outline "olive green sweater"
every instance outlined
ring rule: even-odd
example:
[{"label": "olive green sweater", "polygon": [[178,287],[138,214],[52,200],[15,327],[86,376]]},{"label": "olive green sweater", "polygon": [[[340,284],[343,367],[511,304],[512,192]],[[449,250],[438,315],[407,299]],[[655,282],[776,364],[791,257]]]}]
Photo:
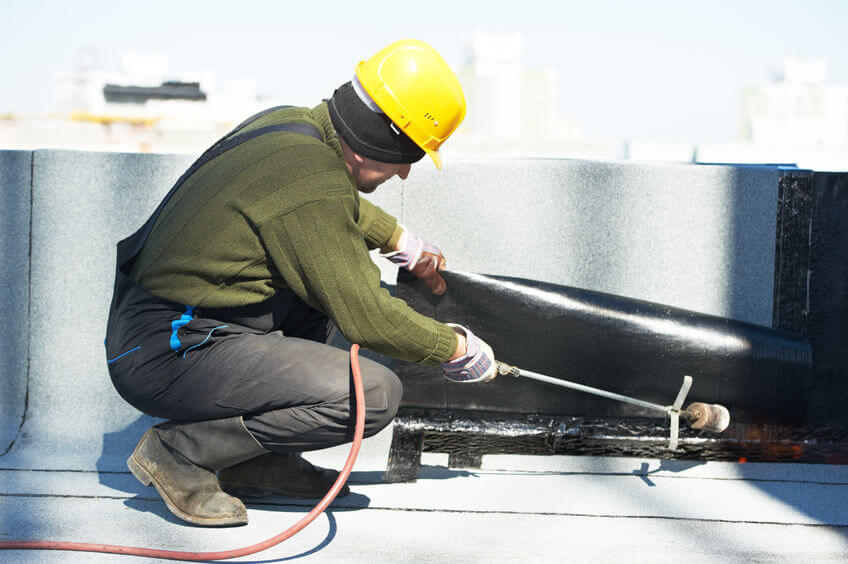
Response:
[{"label": "olive green sweater", "polygon": [[324,142],[302,134],[282,131],[263,134],[209,161],[187,179],[164,208],[133,267],[130,277],[158,297],[201,308],[236,307],[265,301],[281,288],[290,288],[307,303],[330,317],[349,341],[391,357],[434,366],[447,360],[456,349],[457,339],[451,327],[421,315],[380,287],[380,272],[368,253],[371,248],[392,249],[400,234],[396,219],[360,196],[346,163],[324,102],[314,108],[286,108],[271,113],[248,125],[241,132],[277,123],[293,122],[314,124],[323,135]]}]

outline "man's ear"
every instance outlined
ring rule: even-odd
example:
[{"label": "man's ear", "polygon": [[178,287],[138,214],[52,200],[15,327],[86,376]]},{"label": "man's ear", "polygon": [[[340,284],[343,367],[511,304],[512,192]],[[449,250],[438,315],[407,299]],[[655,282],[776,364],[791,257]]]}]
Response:
[{"label": "man's ear", "polygon": [[342,148],[344,159],[348,168],[353,172],[353,168],[359,169],[365,162],[365,158],[354,151],[344,140],[340,135],[338,137]]}]

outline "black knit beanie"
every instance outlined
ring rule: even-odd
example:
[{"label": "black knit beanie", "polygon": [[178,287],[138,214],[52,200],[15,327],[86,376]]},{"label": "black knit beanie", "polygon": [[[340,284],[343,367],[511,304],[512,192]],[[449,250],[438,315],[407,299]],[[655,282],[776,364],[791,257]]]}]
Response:
[{"label": "black knit beanie", "polygon": [[426,154],[384,114],[373,111],[360,99],[351,83],[347,82],[338,88],[327,102],[331,120],[336,131],[355,152],[363,156],[376,161],[395,164],[415,163]]}]

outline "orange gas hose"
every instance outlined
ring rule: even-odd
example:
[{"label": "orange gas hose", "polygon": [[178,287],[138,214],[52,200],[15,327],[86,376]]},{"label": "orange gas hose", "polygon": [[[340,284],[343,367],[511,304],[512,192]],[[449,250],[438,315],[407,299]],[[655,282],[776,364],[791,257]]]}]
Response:
[{"label": "orange gas hose", "polygon": [[355,344],[350,348],[350,361],[356,401],[356,416],[354,437],[348,458],[335,483],[321,501],[303,518],[288,529],[265,541],[239,549],[213,552],[189,552],[89,543],[49,541],[0,541],[0,550],[59,550],[108,553],[192,561],[221,560],[254,554],[274,546],[291,537],[317,518],[335,498],[348,478],[360,448],[364,432],[365,404],[363,387],[358,358],[359,345]]}]

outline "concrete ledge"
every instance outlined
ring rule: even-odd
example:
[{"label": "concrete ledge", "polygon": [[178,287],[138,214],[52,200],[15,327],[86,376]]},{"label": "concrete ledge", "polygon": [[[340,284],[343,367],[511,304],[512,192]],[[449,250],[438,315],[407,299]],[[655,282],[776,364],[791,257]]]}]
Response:
[{"label": "concrete ledge", "polygon": [[[113,281],[115,244],[138,228],[192,159],[182,156],[118,154],[44,150],[33,153],[32,270],[30,326],[30,402],[22,437],[2,462],[6,467],[71,468],[123,469],[123,458],[138,438],[134,426],[140,414],[117,396],[108,378],[103,342]],[[109,449],[102,448],[111,436],[115,438]],[[120,434],[129,426],[132,432]]]},{"label": "concrete ledge", "polygon": [[403,221],[443,248],[450,268],[465,271],[521,277],[605,292],[767,326],[772,322],[775,234],[779,171],[771,167],[624,164],[620,163],[538,159],[450,163],[441,174],[432,167],[418,167],[404,184]]},{"label": "concrete ledge", "polygon": [[[452,267],[574,285],[646,299],[766,325],[771,321],[777,170],[759,167],[656,166],[558,160],[516,160],[491,162],[454,162],[442,175],[426,164],[418,165],[408,181],[392,180],[368,198],[400,218],[407,226],[443,248]],[[14,234],[4,248],[14,249],[16,264],[3,304],[10,319],[18,319],[17,341],[5,345],[3,361],[13,374],[0,379],[9,397],[18,398],[13,410],[4,410],[2,424],[4,444],[10,444],[21,422],[25,367],[29,364],[29,408],[20,438],[2,459],[5,467],[123,469],[125,456],[150,421],[118,398],[108,378],[102,344],[113,280],[115,244],[138,228],[193,158],[189,156],[104,153],[41,150],[31,153],[4,152],[4,199],[12,199],[1,228]],[[378,258],[386,282],[392,283],[397,269]],[[32,237],[31,285],[23,279]],[[30,184],[32,188],[31,234],[28,221]],[[32,339],[28,356],[23,340],[28,333]]]}]

